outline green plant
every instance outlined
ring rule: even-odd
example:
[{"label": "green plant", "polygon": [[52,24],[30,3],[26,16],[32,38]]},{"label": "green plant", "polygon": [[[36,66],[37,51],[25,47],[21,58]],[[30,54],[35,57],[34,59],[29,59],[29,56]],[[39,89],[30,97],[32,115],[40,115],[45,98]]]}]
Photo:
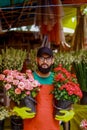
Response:
[{"label": "green plant", "polygon": [[26,51],[25,51],[21,49],[7,48],[5,49],[7,50],[3,49],[1,50],[0,61],[0,70],[1,72],[6,69],[19,70],[20,71],[22,69],[24,61],[26,58],[26,53],[27,55]]},{"label": "green plant", "polygon": [[36,57],[37,49],[33,49],[35,50],[31,49],[29,53],[29,61],[30,59],[29,67],[32,71],[36,71],[37,67],[35,59],[36,59]]},{"label": "green plant", "polygon": [[63,67],[70,71],[72,66],[73,61],[74,59],[72,50],[71,52],[63,52],[59,51],[61,52],[56,52],[58,53],[54,52],[54,57],[55,61],[54,64],[54,68],[58,66],[60,64],[62,64]]},{"label": "green plant", "polygon": [[82,93],[80,89],[79,84],[77,82],[76,76],[73,74],[72,74],[63,67],[61,66],[63,65],[60,65],[54,69],[54,74],[55,72],[54,77],[54,83],[53,81],[54,87],[54,91],[53,89],[52,94],[54,94],[55,99],[58,100],[68,100],[72,102],[73,103],[75,103],[79,101],[82,97]]},{"label": "green plant", "polygon": [[73,63],[73,67],[75,71],[77,78],[78,82],[80,85],[80,87],[82,91],[86,91],[87,93],[87,50],[81,50],[77,52],[75,52],[75,54]]}]

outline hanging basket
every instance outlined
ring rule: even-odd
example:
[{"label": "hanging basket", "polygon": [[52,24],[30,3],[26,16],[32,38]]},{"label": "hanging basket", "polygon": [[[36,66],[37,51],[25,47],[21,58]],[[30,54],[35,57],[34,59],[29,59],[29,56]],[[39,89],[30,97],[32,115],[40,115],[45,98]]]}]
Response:
[{"label": "hanging basket", "polygon": [[23,130],[23,121],[21,117],[17,116],[11,116],[11,130]]},{"label": "hanging basket", "polygon": [[54,109],[55,115],[61,115],[61,113],[59,111],[63,109],[69,110],[70,109],[71,109],[72,102],[68,100],[56,100],[54,103]]}]

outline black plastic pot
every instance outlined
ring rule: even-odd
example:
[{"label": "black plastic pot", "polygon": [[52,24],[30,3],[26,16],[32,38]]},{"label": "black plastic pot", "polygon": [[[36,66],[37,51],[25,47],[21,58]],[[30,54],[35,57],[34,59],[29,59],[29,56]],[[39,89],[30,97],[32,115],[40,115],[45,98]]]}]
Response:
[{"label": "black plastic pot", "polygon": [[11,130],[23,130],[23,121],[21,117],[17,116],[11,116]]},{"label": "black plastic pot", "polygon": [[67,110],[71,109],[72,102],[67,100],[57,100],[54,102],[54,106],[55,110],[54,109],[55,115],[61,115],[61,113],[59,111],[62,109],[66,109]]},{"label": "black plastic pot", "polygon": [[26,96],[21,102],[21,106],[25,106],[31,108],[31,112],[36,112],[36,100],[30,96]]},{"label": "black plastic pot", "polygon": [[83,96],[81,100],[80,99],[80,104],[83,105],[87,105],[87,92],[83,91],[82,90]]},{"label": "black plastic pot", "polygon": [[4,124],[5,120],[0,120],[0,130],[4,130]]}]

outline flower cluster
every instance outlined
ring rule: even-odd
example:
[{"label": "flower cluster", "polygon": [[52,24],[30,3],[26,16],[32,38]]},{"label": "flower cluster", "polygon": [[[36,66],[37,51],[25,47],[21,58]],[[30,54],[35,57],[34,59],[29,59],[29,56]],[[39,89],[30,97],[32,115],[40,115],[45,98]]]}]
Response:
[{"label": "flower cluster", "polygon": [[80,127],[85,130],[87,130],[87,120],[85,119],[83,119],[80,124]]},{"label": "flower cluster", "polygon": [[0,79],[3,83],[3,85],[6,90],[7,95],[14,101],[19,104],[22,99],[26,96],[30,95],[34,97],[35,97],[35,96],[40,89],[40,83],[36,80],[34,80],[31,70],[26,70],[26,73],[22,73],[16,70],[4,70],[2,75],[1,73],[0,75]]},{"label": "flower cluster", "polygon": [[62,65],[60,65],[54,69],[55,76],[54,77],[54,90],[51,92],[53,93],[55,98],[58,100],[68,100],[72,102],[72,103],[76,103],[80,99],[82,98],[82,93],[80,89],[79,84],[77,82],[76,76],[73,74],[72,74],[64,68],[63,69]]},{"label": "flower cluster", "polygon": [[6,107],[2,106],[0,108],[0,120],[4,120],[6,118],[10,117],[10,112]]}]

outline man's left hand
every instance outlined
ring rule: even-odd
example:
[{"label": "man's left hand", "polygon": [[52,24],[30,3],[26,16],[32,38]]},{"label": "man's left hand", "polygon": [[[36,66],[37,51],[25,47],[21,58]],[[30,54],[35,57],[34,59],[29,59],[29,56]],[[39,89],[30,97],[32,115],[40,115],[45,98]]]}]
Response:
[{"label": "man's left hand", "polygon": [[55,118],[56,120],[60,120],[66,122],[70,121],[73,117],[75,113],[74,112],[73,110],[60,110],[60,114],[61,113],[65,115],[56,115]]}]

